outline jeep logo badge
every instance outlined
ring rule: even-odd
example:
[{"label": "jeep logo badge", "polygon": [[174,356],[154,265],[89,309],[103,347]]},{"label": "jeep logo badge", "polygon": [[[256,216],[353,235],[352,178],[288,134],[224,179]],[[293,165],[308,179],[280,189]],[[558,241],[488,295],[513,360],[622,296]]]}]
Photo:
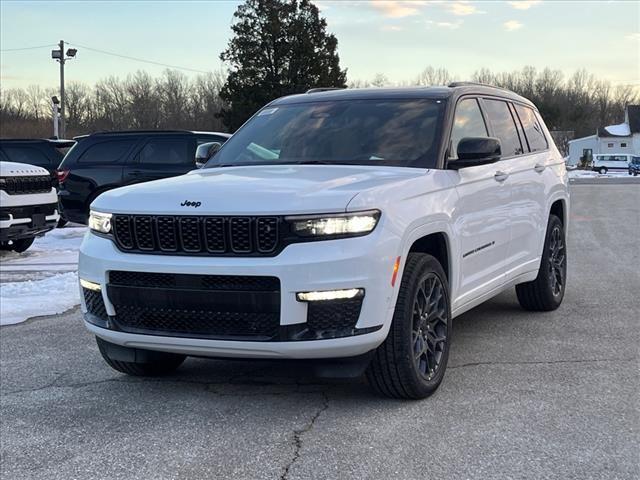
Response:
[{"label": "jeep logo badge", "polygon": [[180,204],[180,206],[184,206],[198,208],[200,205],[201,207],[201,202],[197,202],[186,200],[184,202]]}]

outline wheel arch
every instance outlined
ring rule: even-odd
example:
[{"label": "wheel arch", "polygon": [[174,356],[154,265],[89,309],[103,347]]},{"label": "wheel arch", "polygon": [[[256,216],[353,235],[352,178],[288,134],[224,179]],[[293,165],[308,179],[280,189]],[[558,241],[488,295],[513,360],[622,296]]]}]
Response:
[{"label": "wheel arch", "polygon": [[443,231],[431,233],[415,239],[412,243],[407,252],[407,254],[412,253],[423,253],[431,255],[438,260],[441,265],[450,284],[451,284],[451,266],[450,241],[447,234]]}]

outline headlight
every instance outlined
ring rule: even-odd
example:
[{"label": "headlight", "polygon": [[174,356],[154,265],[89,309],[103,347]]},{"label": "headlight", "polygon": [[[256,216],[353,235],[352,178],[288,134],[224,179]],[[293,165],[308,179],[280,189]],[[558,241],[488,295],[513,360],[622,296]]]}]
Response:
[{"label": "headlight", "polygon": [[290,224],[292,233],[301,237],[331,237],[354,236],[364,235],[370,233],[376,226],[381,213],[377,210],[343,214],[327,215],[297,216],[285,217]]},{"label": "headlight", "polygon": [[89,221],[88,225],[91,230],[100,233],[107,234],[111,233],[112,226],[111,225],[112,214],[108,213],[104,213],[95,211],[90,211]]}]

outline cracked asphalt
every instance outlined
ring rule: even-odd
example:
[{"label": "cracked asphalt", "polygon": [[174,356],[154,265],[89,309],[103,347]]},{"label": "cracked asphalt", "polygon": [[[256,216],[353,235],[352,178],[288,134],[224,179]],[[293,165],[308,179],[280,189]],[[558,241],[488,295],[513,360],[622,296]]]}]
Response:
[{"label": "cracked asphalt", "polygon": [[394,401],[374,396],[363,381],[320,381],[310,376],[307,365],[294,363],[189,359],[174,376],[156,379],[136,379],[113,372],[102,361],[92,337],[83,329],[78,310],[0,329],[0,478],[5,479],[202,479],[377,479],[507,479],[640,479],[639,263],[640,189],[637,185],[576,185],[572,187],[573,212],[569,243],[569,287],[562,307],[553,313],[535,314],[520,310],[513,292],[506,293],[456,319],[449,368],[439,392],[424,401]]}]

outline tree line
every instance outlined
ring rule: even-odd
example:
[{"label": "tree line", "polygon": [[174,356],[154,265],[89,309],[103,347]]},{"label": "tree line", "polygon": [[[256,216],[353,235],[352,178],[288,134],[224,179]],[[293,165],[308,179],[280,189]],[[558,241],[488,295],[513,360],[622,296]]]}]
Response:
[{"label": "tree line", "polygon": [[[382,72],[370,80],[347,80],[347,70],[340,67],[337,37],[327,31],[327,23],[311,0],[247,0],[236,9],[231,27],[232,36],[219,57],[228,67],[227,71],[189,77],[175,70],[167,70],[156,78],[143,71],[123,78],[112,76],[91,86],[75,81],[66,86],[66,118],[67,136],[106,130],[149,129],[191,129],[233,132],[258,109],[272,99],[318,87],[379,87],[393,85]],[[563,143],[569,138],[593,134],[598,127],[623,122],[624,106],[640,102],[639,90],[631,86],[615,86],[581,69],[567,78],[561,71],[547,68],[539,71],[530,66],[511,72],[494,72],[485,68],[475,72],[467,79],[458,78],[446,69],[429,66],[414,78],[395,85],[446,85],[454,80],[468,80],[507,88],[533,101],[539,108],[550,130],[565,132]],[[52,132],[50,98],[58,91],[33,85],[25,88],[0,89],[0,137],[48,137]]]},{"label": "tree line", "polygon": [[[226,79],[222,72],[201,75],[191,78],[177,71],[167,69],[160,77],[154,78],[146,72],[140,71],[125,78],[109,77],[91,86],[77,82],[67,84],[67,130],[72,135],[107,130],[146,129],[189,129],[223,131],[233,130],[224,121],[223,110],[230,109],[232,104],[220,95]],[[640,103],[639,91],[631,86],[614,86],[582,70],[566,78],[560,71],[548,69],[538,71],[531,66],[518,71],[497,73],[484,68],[474,73],[469,80],[506,88],[532,100],[539,108],[550,130],[573,131],[576,137],[593,134],[598,127],[623,122],[625,105]],[[52,131],[50,97],[58,94],[57,89],[45,89],[35,84],[24,88],[0,89],[0,134],[4,137],[49,137]],[[382,73],[367,81],[357,80],[348,83],[349,88],[396,86],[412,86],[445,85],[458,79],[443,68],[428,67],[413,80],[392,84]],[[265,103],[276,96],[263,99]]]}]

